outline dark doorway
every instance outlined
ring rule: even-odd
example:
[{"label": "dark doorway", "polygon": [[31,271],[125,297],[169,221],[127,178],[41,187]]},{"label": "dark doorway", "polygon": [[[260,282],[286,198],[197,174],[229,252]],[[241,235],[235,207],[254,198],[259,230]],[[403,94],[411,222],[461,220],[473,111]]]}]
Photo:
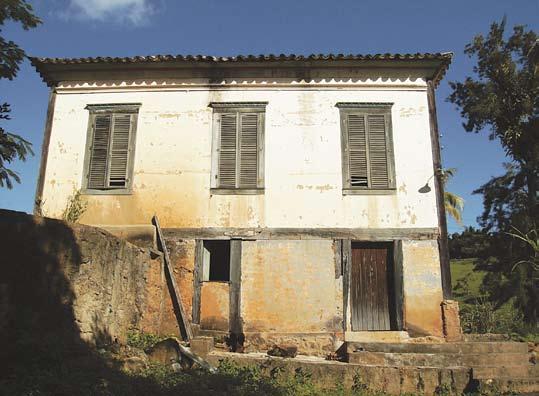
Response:
[{"label": "dark doorway", "polygon": [[204,281],[230,281],[230,240],[207,240],[203,242],[204,250],[204,274],[205,272]]},{"label": "dark doorway", "polygon": [[397,330],[394,275],[393,244],[381,242],[352,242],[352,251],[351,284],[351,317],[352,331],[380,331]]}]

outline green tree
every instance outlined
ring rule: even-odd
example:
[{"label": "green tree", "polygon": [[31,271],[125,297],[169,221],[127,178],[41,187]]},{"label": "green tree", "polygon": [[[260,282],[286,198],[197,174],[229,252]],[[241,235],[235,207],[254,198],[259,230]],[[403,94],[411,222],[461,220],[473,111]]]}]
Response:
[{"label": "green tree", "polygon": [[475,76],[466,78],[463,82],[450,82],[452,92],[448,99],[458,107],[465,121],[463,125],[467,132],[480,132],[488,130],[490,138],[499,140],[507,155],[517,165],[525,180],[525,188],[527,199],[526,205],[531,229],[538,218],[537,195],[539,164],[539,76],[534,73],[534,67],[528,55],[538,36],[532,31],[526,30],[524,26],[516,25],[510,37],[505,38],[506,22],[505,18],[499,23],[493,23],[487,36],[477,35],[471,43],[467,45],[464,52],[471,58],[476,57],[477,63],[473,69]]},{"label": "green tree", "polygon": [[465,48],[465,54],[478,61],[473,69],[474,75],[461,82],[451,82],[452,93],[447,100],[457,105],[464,120],[465,131],[480,133],[488,130],[490,139],[499,141],[511,162],[505,165],[505,174],[492,179],[473,192],[483,195],[484,210],[478,221],[491,240],[488,257],[481,262],[491,272],[485,277],[483,288],[498,307],[510,300],[521,310],[526,321],[533,324],[537,323],[539,304],[539,286],[531,267],[521,266],[514,268],[515,263],[530,257],[530,245],[508,234],[516,228],[526,233],[537,228],[538,213],[537,196],[539,169],[539,78],[529,57],[530,50],[537,40],[537,35],[523,26],[515,26],[508,38],[506,33],[506,18],[499,23],[493,23],[487,36],[478,35]]},{"label": "green tree", "polygon": [[449,169],[444,169],[442,177],[442,182],[444,185],[444,204],[446,213],[452,217],[458,224],[462,225],[462,213],[464,206],[464,199],[458,195],[454,193],[446,191],[445,188],[447,184],[449,179],[454,176],[456,172],[456,168],[447,168]]},{"label": "green tree", "polygon": [[[19,70],[19,65],[25,58],[25,52],[17,44],[12,41],[8,41],[1,35],[2,31],[1,27],[8,21],[20,23],[24,30],[28,30],[35,27],[41,23],[41,20],[33,14],[33,10],[30,4],[23,0],[0,0],[0,79],[5,78],[11,80],[16,77]],[[17,159],[25,161],[29,154],[33,155],[30,142],[18,135],[8,131],[0,125],[0,187],[6,187],[11,189],[14,181],[20,183],[20,178],[17,173],[6,166]],[[0,121],[6,121],[10,119],[10,106],[7,102],[0,105]]]}]

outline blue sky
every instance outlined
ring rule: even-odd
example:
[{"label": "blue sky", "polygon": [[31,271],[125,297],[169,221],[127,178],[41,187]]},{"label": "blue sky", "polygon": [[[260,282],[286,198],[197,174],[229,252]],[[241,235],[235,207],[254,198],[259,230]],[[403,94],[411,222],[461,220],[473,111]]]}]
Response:
[{"label": "blue sky", "polygon": [[[49,0],[31,2],[44,23],[39,28],[25,32],[17,26],[9,24],[1,31],[3,36],[17,42],[30,56],[64,57],[148,55],[155,54],[198,54],[225,55],[275,53],[346,53],[425,52],[454,51],[455,59],[437,93],[439,123],[442,136],[444,167],[457,167],[458,173],[448,188],[465,198],[464,223],[473,226],[482,209],[481,196],[471,195],[474,189],[502,171],[502,163],[505,158],[498,142],[489,141],[486,134],[472,134],[464,132],[457,110],[445,100],[449,93],[448,81],[461,80],[472,72],[473,62],[464,56],[463,48],[477,33],[487,33],[490,23],[507,16],[509,26],[522,23],[539,32],[539,0],[494,1],[470,0],[433,1],[429,0],[390,1],[360,0],[263,1],[255,0]],[[31,212],[34,198],[48,94],[48,89],[27,61],[14,81],[0,80],[0,101],[11,102],[13,120],[3,124],[9,131],[21,134],[33,143],[36,154],[25,163],[18,162],[12,167],[22,176],[22,183],[11,190],[0,189],[0,208]],[[449,232],[459,231],[459,227],[450,220]]]}]

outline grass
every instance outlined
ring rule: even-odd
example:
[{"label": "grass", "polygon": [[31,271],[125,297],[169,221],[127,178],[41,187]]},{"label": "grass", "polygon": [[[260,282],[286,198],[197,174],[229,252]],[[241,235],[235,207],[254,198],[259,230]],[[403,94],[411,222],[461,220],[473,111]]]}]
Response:
[{"label": "grass", "polygon": [[470,258],[472,259],[459,259],[451,260],[451,272],[454,296],[456,300],[462,303],[469,303],[477,299],[482,297],[480,289],[481,285],[486,274],[486,271],[475,269],[475,263],[476,259]]},{"label": "grass", "polygon": [[496,309],[481,291],[481,286],[487,271],[476,269],[476,259],[469,258],[467,259],[451,259],[451,271],[453,290],[453,297],[460,303],[461,323],[465,332],[478,333],[486,332],[507,334],[516,341],[522,341],[539,342],[539,334],[524,323],[521,314],[515,309],[513,298]]}]

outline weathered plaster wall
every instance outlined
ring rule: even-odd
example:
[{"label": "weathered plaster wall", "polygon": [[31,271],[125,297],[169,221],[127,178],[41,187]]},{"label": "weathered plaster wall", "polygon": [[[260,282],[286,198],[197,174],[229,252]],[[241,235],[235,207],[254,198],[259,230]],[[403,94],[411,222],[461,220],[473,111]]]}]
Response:
[{"label": "weathered plaster wall", "polygon": [[[437,226],[434,191],[423,194],[417,192],[433,174],[425,82],[421,80],[375,79],[371,81],[350,81],[346,84],[325,81],[273,89],[271,80],[264,86],[260,80],[248,87],[231,84],[216,88],[160,87],[134,89],[126,87],[60,88],[56,100],[44,190],[44,212],[50,216],[60,216],[70,195],[81,186],[88,120],[86,104],[140,102],[134,171],[133,195],[85,196],[90,206],[81,221],[88,224],[148,224],[152,215],[158,213],[163,227],[348,227],[413,228]],[[207,106],[212,101],[268,101],[265,132],[265,194],[256,196],[210,195],[211,141],[212,109]],[[397,186],[396,194],[383,196],[342,196],[340,124],[336,102],[394,102],[392,116]]]},{"label": "weathered plaster wall", "polygon": [[76,340],[94,343],[105,343],[117,340],[125,342],[128,329],[141,329],[156,333],[162,314],[161,303],[164,287],[161,257],[146,249],[140,248],[97,228],[70,224],[57,220],[31,216],[23,213],[0,210],[0,250],[2,254],[0,285],[0,338],[10,346],[16,345],[16,341],[52,337],[68,344]]},{"label": "weathered plaster wall", "polygon": [[229,284],[225,282],[203,282],[201,290],[200,325],[201,330],[215,330],[229,332]]},{"label": "weathered plaster wall", "polygon": [[242,246],[242,271],[241,312],[245,332],[265,332],[298,333],[342,331],[342,297],[336,284],[333,242],[328,240],[290,241],[267,241],[243,241]]},{"label": "weathered plaster wall", "polygon": [[403,273],[405,308],[404,317],[407,329],[410,335],[443,335],[443,327],[441,311],[441,304],[443,299],[438,249],[437,241],[403,241]]}]

